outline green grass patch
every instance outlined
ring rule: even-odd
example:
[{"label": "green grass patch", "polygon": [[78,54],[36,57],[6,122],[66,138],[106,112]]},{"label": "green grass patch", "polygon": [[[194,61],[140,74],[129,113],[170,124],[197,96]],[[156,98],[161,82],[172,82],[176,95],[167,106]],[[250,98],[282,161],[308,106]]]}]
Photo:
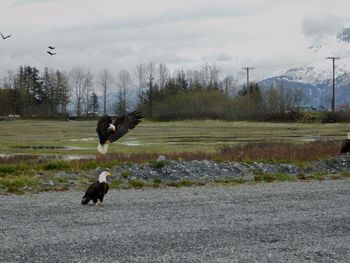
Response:
[{"label": "green grass patch", "polygon": [[71,168],[71,166],[68,162],[62,161],[52,161],[43,165],[43,169],[46,170],[65,170]]},{"label": "green grass patch", "polygon": [[298,173],[300,174],[297,174],[296,178],[299,180],[305,180],[310,179],[310,176],[308,176],[303,173]]},{"label": "green grass patch", "polygon": [[121,173],[121,177],[125,179],[126,179],[130,176],[130,172],[128,171],[124,171]]},{"label": "green grass patch", "polygon": [[2,177],[8,175],[17,175],[25,171],[32,169],[33,167],[29,166],[31,165],[22,161],[17,163],[11,164],[0,164],[0,177]]},{"label": "green grass patch", "polygon": [[181,179],[183,180],[167,182],[166,185],[172,187],[177,187],[175,188],[184,187],[201,186],[203,186],[207,183],[200,181],[195,181],[188,179]]},{"label": "green grass patch", "polygon": [[254,181],[257,182],[269,182],[278,181],[282,182],[289,181],[296,181],[296,179],[294,176],[282,173],[276,174],[259,173],[254,175]]},{"label": "green grass patch", "polygon": [[272,182],[276,180],[275,176],[271,174],[255,174],[254,177],[254,181],[259,182]]},{"label": "green grass patch", "polygon": [[151,161],[151,163],[150,161],[151,167],[156,168],[162,168],[166,166],[166,165],[170,162],[166,160],[162,160],[160,161]]},{"label": "green grass patch", "polygon": [[341,173],[341,176],[345,178],[346,178],[350,177],[350,171],[345,171]]},{"label": "green grass patch", "polygon": [[295,176],[282,173],[277,173],[279,174],[275,174],[276,180],[281,182],[290,181],[295,181],[297,180]]},{"label": "green grass patch", "polygon": [[154,178],[156,179],[153,179],[152,183],[152,187],[157,188],[159,188],[162,182],[163,181],[159,178]]},{"label": "green grass patch", "polygon": [[118,179],[113,179],[109,184],[109,185],[111,189],[120,188],[122,184],[122,181]]},{"label": "green grass patch", "polygon": [[322,172],[316,172],[314,173],[310,176],[310,177],[315,180],[319,180],[320,181],[325,180],[326,173]]},{"label": "green grass patch", "polygon": [[35,176],[19,176],[11,177],[9,176],[5,178],[0,178],[0,188],[4,188],[7,189],[7,192],[17,194],[23,194],[24,192],[24,187],[39,188],[39,181],[37,177]]},{"label": "green grass patch", "polygon": [[[71,179],[68,177],[57,177],[59,178],[54,178],[54,180],[52,181],[59,183],[66,183]],[[83,176],[82,179],[84,179]]]},{"label": "green grass patch", "polygon": [[18,168],[17,165],[11,164],[4,164],[0,165],[0,174],[14,174],[18,172]]},{"label": "green grass patch", "polygon": [[137,179],[133,179],[128,182],[128,183],[130,187],[138,189],[142,188],[146,186],[146,183],[144,181]]},{"label": "green grass patch", "polygon": [[218,179],[214,181],[215,184],[222,185],[236,185],[243,184],[247,182],[247,180],[242,178],[229,178],[225,179]]}]

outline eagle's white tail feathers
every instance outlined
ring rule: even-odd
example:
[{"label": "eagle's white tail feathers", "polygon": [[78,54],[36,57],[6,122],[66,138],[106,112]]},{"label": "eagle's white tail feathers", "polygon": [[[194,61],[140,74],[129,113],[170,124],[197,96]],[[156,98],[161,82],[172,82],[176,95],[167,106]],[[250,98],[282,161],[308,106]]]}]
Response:
[{"label": "eagle's white tail feathers", "polygon": [[110,144],[107,143],[103,144],[103,145],[99,143],[98,142],[97,150],[102,154],[106,154],[108,149],[108,145]]}]

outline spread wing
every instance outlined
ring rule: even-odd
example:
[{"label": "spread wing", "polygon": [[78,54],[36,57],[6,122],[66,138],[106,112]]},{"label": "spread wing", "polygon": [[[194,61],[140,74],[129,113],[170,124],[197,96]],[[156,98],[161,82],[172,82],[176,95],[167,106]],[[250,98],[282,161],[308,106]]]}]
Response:
[{"label": "spread wing", "polygon": [[103,144],[107,141],[110,134],[110,133],[108,130],[109,124],[113,123],[111,117],[107,116],[104,116],[100,118],[97,124],[97,126],[96,130],[99,137],[99,140],[101,144]]},{"label": "spread wing", "polygon": [[141,112],[133,111],[135,112],[128,113],[124,115],[117,118],[117,119],[113,121],[113,124],[116,128],[115,132],[111,134],[110,134],[108,138],[110,142],[113,142],[117,140],[123,136],[130,130],[132,129],[141,122],[142,117],[140,113]]}]

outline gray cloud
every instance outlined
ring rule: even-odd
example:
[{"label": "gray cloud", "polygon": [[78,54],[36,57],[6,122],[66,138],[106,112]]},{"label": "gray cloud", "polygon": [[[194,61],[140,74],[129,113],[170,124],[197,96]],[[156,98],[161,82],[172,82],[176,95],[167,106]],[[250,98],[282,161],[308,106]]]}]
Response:
[{"label": "gray cloud", "polygon": [[49,2],[54,2],[65,1],[67,0],[16,0],[13,2],[13,6],[17,6],[31,4],[37,4]]},{"label": "gray cloud", "polygon": [[305,17],[302,21],[302,33],[307,36],[313,38],[320,40],[325,37],[331,35],[335,35],[340,31],[343,26],[343,21],[341,18],[333,16],[334,15],[323,15],[325,16],[318,15],[320,16],[312,17]]},{"label": "gray cloud", "polygon": [[[124,1],[120,0],[0,0],[4,3],[2,25],[3,33],[13,34],[11,38],[0,43],[0,74],[8,68],[13,69],[20,65],[45,66],[69,71],[74,65],[83,65],[97,71],[106,67],[114,73],[123,68],[130,70],[138,63],[143,62],[167,63],[171,68],[192,67],[207,61],[216,61],[220,67],[231,72],[244,66],[256,63],[262,58],[272,63],[277,54],[283,54],[278,60],[294,60],[295,50],[302,51],[306,38],[314,40],[321,39],[337,33],[343,21],[334,16],[302,17],[306,13],[328,12],[334,4],[323,1],[318,5],[305,5],[304,1],[286,0],[293,7],[287,16],[283,16],[286,3],[274,0],[200,0],[179,0],[175,3],[170,1],[154,0],[145,1],[135,0]],[[56,45],[58,55],[51,57],[46,54],[47,45]],[[339,7],[346,0],[335,0]],[[264,69],[254,70],[254,75],[259,74]],[[304,7],[303,12],[294,12],[294,10],[300,10]],[[289,51],[293,56],[286,55]]]}]

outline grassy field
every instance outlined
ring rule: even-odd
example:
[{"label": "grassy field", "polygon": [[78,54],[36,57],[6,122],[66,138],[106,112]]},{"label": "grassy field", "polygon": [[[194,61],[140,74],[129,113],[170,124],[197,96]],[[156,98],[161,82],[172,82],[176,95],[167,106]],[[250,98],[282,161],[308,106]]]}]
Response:
[{"label": "grassy field", "polygon": [[[85,189],[87,185],[97,179],[91,177],[87,171],[102,167],[110,168],[121,163],[147,162],[155,167],[164,166],[166,162],[155,162],[160,153],[166,154],[168,159],[198,160],[231,161],[246,161],[289,162],[304,166],[307,161],[321,159],[339,155],[340,151],[340,140],[345,139],[350,127],[349,123],[324,124],[235,122],[215,121],[187,121],[157,122],[145,121],[121,139],[110,146],[108,155],[101,160],[95,159],[96,149],[98,139],[95,130],[96,121],[66,121],[17,120],[13,121],[0,121],[0,193],[14,193],[37,192],[51,190],[61,191],[69,189],[69,180],[74,180],[81,189]],[[112,182],[112,187],[121,188],[159,187],[160,182],[147,182],[125,179],[122,184],[117,180]],[[81,157],[90,157],[90,160],[51,160],[52,155]],[[276,178],[272,175],[263,175],[253,180],[257,181],[286,180],[286,177]],[[58,170],[76,174],[73,178],[56,178],[55,174]],[[170,183],[172,187],[196,185],[196,182],[182,181]],[[237,183],[236,181],[220,183]],[[34,157],[29,155],[39,155]]]},{"label": "grassy field", "polygon": [[[109,153],[147,153],[192,152],[201,151],[210,153],[215,151],[220,146],[256,142],[286,142],[301,143],[314,140],[334,140],[345,139],[350,127],[349,123],[324,124],[318,123],[279,123],[245,122],[208,121],[185,121],[157,122],[145,121],[121,139],[110,146]],[[17,120],[13,121],[0,121],[0,154],[37,154],[92,155],[96,154],[97,136],[95,131],[96,121],[57,121],[35,120]]]}]

